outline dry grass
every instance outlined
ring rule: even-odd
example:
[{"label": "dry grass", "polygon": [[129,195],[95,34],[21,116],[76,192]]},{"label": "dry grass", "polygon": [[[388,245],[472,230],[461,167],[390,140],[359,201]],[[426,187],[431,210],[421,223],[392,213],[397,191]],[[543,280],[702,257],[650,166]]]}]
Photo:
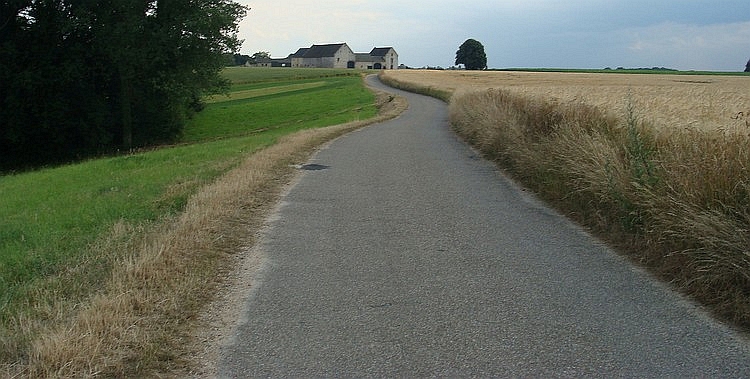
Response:
[{"label": "dry grass", "polygon": [[709,306],[719,316],[750,331],[750,128],[745,117],[750,109],[750,77],[734,77],[650,75],[398,71],[388,73],[391,79],[453,92],[451,103],[451,122],[456,130],[525,185],[562,210],[680,289]]},{"label": "dry grass", "polygon": [[109,241],[102,241],[101,249],[130,249],[129,258],[117,265],[104,291],[79,308],[72,318],[65,317],[30,342],[31,350],[26,362],[1,369],[0,374],[11,377],[53,377],[72,378],[101,377],[183,377],[200,365],[185,358],[195,356],[197,319],[219,290],[224,274],[233,270],[234,254],[250,243],[270,206],[276,201],[283,186],[295,174],[292,164],[303,161],[322,143],[357,128],[393,117],[406,108],[403,100],[380,94],[381,114],[375,119],[331,127],[303,131],[285,138],[277,144],[250,156],[238,167],[203,189],[190,199],[183,213],[144,230],[130,225],[117,225]]}]

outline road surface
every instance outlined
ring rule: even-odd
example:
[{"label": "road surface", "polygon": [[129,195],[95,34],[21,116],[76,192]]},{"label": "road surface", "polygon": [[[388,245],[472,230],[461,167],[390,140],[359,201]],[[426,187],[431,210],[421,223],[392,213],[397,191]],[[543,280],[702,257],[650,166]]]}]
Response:
[{"label": "road surface", "polygon": [[398,91],[409,100],[410,108],[400,118],[357,131],[335,141],[304,166],[298,182],[287,194],[261,242],[264,259],[247,307],[218,363],[220,377],[468,377],[750,377],[750,353],[749,342],[631,264],[582,230],[520,189],[453,135],[448,126],[446,106],[439,100]]}]

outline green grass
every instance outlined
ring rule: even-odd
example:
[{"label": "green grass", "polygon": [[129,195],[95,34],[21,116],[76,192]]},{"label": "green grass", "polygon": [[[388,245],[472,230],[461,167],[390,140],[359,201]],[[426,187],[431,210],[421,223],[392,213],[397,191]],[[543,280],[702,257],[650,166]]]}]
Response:
[{"label": "green grass", "polygon": [[297,68],[258,68],[236,67],[229,67],[224,70],[223,74],[234,84],[265,83],[272,81],[283,81],[322,78],[348,76],[356,76],[363,72],[362,70],[340,69]]},{"label": "green grass", "polygon": [[0,312],[0,364],[19,359],[18,353],[7,350],[24,346],[17,336],[9,336],[23,318],[45,317],[42,294],[67,298],[72,307],[100,288],[114,262],[123,257],[102,257],[97,244],[109,235],[118,222],[147,228],[156,222],[180,212],[192,194],[236,165],[250,153],[275,142],[279,137],[302,129],[331,125],[375,116],[374,95],[365,88],[358,71],[262,69],[238,68],[227,70],[227,76],[236,83],[231,90],[232,98],[217,97],[186,126],[183,144],[130,155],[92,160],[72,165],[19,174],[0,176]]},{"label": "green grass", "polygon": [[[363,104],[370,104],[374,101],[371,93],[361,85],[361,78],[357,76],[335,76],[331,77],[288,81],[280,81],[263,85],[239,85],[235,87],[239,98],[230,98],[225,101],[208,104],[206,108],[191,121],[184,134],[184,140],[188,142],[245,135],[280,127],[317,127],[373,117],[376,113],[374,106],[363,107]],[[244,69],[250,72],[263,69]],[[213,102],[222,98],[214,97]]]}]

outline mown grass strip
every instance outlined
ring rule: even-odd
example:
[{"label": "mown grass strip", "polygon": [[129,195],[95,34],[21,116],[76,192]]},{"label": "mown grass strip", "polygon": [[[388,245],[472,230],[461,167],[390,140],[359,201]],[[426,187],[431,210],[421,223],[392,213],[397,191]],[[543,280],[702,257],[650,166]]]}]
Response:
[{"label": "mown grass strip", "polygon": [[358,77],[368,71],[345,69],[304,68],[286,68],[282,69],[270,68],[254,68],[250,69],[245,67],[229,67],[224,70],[223,75],[235,84],[264,83],[275,81],[299,80],[323,78],[355,76]]},{"label": "mown grass strip", "polygon": [[[361,77],[355,76],[324,78],[325,85],[318,85],[286,92],[274,93],[243,99],[229,100],[219,103],[208,104],[205,109],[192,120],[183,137],[184,141],[189,142],[246,135],[272,128],[283,126],[304,125],[304,127],[317,127],[373,117],[375,113],[374,106],[365,107],[362,105],[374,102],[371,92],[361,86]],[[320,83],[319,79],[313,83]]]},{"label": "mown grass strip", "polygon": [[264,96],[284,93],[318,87],[326,85],[326,81],[317,81],[315,82],[294,84],[282,85],[252,89],[241,90],[235,86],[231,93],[224,95],[217,95],[209,97],[205,102],[210,104],[215,103],[220,103],[233,100],[249,99]]}]

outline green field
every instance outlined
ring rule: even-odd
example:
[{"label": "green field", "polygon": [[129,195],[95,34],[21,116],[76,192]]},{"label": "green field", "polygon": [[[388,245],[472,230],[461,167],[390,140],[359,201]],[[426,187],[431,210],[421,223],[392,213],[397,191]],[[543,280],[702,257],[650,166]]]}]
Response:
[{"label": "green field", "polygon": [[200,141],[215,138],[222,138],[246,135],[277,128],[297,129],[329,125],[375,116],[374,106],[362,106],[373,102],[372,93],[361,86],[361,78],[357,76],[334,76],[323,78],[285,80],[235,85],[229,97],[219,95],[211,98],[208,106],[191,121],[183,136],[186,142]]},{"label": "green field", "polygon": [[279,137],[301,129],[331,125],[374,116],[376,112],[374,95],[364,87],[360,71],[231,68],[225,73],[234,83],[228,95],[209,98],[205,109],[187,124],[181,144],[136,154],[98,159],[71,165],[0,177],[0,344],[0,364],[12,362],[19,358],[14,350],[24,345],[13,332],[24,320],[51,317],[45,303],[49,297],[64,298],[73,306],[96,291],[111,270],[113,262],[123,259],[121,251],[104,253],[99,242],[110,239],[117,226],[124,224],[143,229],[181,211],[190,196],[200,188],[235,166],[250,153],[274,143]]}]

